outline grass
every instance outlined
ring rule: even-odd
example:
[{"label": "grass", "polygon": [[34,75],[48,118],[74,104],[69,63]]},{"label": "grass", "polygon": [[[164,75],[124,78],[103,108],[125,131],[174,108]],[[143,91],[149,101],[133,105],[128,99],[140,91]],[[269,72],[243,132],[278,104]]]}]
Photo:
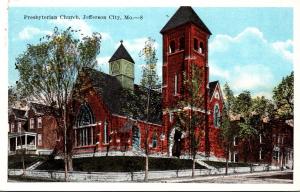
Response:
[{"label": "grass", "polygon": [[[109,156],[107,157],[95,157],[79,158],[73,159],[73,165],[74,171],[100,172],[121,172],[140,171],[144,170],[145,158],[143,157],[116,156]],[[192,160],[171,158],[155,158],[149,157],[149,171],[160,170],[167,170],[188,169],[192,169]],[[62,159],[55,159],[53,160],[49,160],[37,167],[37,169],[42,170],[59,170],[64,171],[64,163]],[[196,169],[206,169],[203,166],[196,164]]]},{"label": "grass", "polygon": [[[203,161],[207,164],[216,168],[222,168],[226,167],[226,162],[212,161]],[[245,163],[235,163],[229,162],[228,165],[228,167],[249,167],[250,165],[251,164]]]},{"label": "grass", "polygon": [[[13,156],[8,156],[8,168],[11,169],[21,169],[23,168],[22,155],[11,155]],[[46,158],[46,156],[28,155],[24,155],[24,160],[25,168],[27,168],[37,162],[41,160],[45,160]]]}]

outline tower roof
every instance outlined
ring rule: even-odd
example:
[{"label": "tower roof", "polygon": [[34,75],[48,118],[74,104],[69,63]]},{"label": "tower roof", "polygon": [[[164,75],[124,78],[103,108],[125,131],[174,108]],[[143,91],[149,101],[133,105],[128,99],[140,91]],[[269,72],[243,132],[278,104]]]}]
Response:
[{"label": "tower roof", "polygon": [[166,32],[166,31],[174,28],[187,23],[192,23],[199,27],[210,35],[211,35],[211,32],[199,17],[195,11],[189,6],[181,6],[176,12],[162,29],[160,32],[162,33]]},{"label": "tower roof", "polygon": [[109,62],[116,61],[114,60],[124,59],[130,62],[134,63],[134,61],[126,49],[123,44],[123,42],[121,39],[120,43],[121,42],[120,46],[118,48],[110,59]]}]

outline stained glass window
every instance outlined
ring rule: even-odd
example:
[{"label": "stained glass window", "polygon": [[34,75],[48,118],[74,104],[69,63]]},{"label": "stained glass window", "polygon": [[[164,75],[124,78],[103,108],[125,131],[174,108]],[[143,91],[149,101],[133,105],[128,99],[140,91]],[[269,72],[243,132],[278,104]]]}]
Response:
[{"label": "stained glass window", "polygon": [[85,104],[81,106],[80,111],[77,118],[77,124],[78,126],[82,126],[92,124],[94,123],[94,118],[91,110],[89,106]]},{"label": "stained glass window", "polygon": [[95,119],[92,112],[91,108],[86,104],[85,104],[81,106],[79,112],[77,116],[77,122],[76,120],[77,127],[75,131],[75,136],[76,140],[75,143],[79,146],[91,145],[96,143],[95,135]]},{"label": "stained glass window", "polygon": [[219,127],[220,125],[220,115],[219,106],[217,105],[215,105],[214,110],[214,125],[215,127]]}]

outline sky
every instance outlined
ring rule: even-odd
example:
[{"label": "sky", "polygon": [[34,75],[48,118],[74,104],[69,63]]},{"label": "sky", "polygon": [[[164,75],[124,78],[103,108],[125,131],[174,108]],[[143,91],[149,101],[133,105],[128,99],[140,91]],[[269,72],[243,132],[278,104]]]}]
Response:
[{"label": "sky", "polygon": [[[209,42],[209,57],[208,62],[210,69],[210,81],[219,80],[222,87],[227,82],[236,95],[245,90],[249,90],[253,96],[264,96],[271,99],[273,88],[286,76],[290,74],[293,69],[293,8],[287,8],[210,8],[193,7],[196,12],[212,33]],[[69,8],[28,8],[10,7],[9,14],[8,32],[9,36],[9,52],[8,79],[9,85],[14,85],[18,78],[18,73],[15,69],[15,58],[24,52],[28,44],[35,44],[39,42],[39,38],[52,32],[55,26],[62,30],[70,26],[74,29],[80,29],[84,35],[90,35],[94,32],[99,32],[102,36],[102,40],[100,53],[97,57],[98,64],[102,71],[108,73],[108,61],[119,45],[121,40],[135,62],[135,83],[139,84],[141,76],[142,66],[144,62],[139,53],[148,37],[155,39],[158,60],[157,67],[157,73],[161,79],[162,73],[162,36],[159,32],[176,11],[177,7],[163,8]],[[27,16],[57,16],[57,19],[26,19]],[[106,16],[106,19],[83,19],[83,15]],[[77,16],[82,19],[58,19],[60,15],[71,16]],[[124,19],[118,21],[117,16],[124,18],[125,14],[139,19],[128,20]]]}]

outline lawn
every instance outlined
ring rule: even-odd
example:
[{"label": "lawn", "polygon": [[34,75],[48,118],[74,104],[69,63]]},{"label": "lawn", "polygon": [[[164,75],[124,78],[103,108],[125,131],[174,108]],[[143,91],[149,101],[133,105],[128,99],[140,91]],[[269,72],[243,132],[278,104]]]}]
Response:
[{"label": "lawn", "polygon": [[[95,157],[79,158],[73,159],[73,163],[74,171],[102,172],[120,172],[139,171],[144,170],[145,158],[143,157],[118,156],[109,156],[107,157]],[[149,157],[149,171],[160,170],[167,170],[188,169],[192,169],[192,160],[171,158],[155,158]],[[37,169],[42,170],[64,170],[64,163],[62,159],[57,159],[53,160],[49,160],[37,167]],[[196,164],[196,169],[206,169],[203,166]]]},{"label": "lawn", "polygon": [[[11,155],[13,156],[8,156],[8,168],[11,169],[21,169],[23,168],[22,155]],[[45,160],[46,158],[46,156],[28,155],[24,155],[24,160],[25,168],[26,168],[41,160]]]}]

